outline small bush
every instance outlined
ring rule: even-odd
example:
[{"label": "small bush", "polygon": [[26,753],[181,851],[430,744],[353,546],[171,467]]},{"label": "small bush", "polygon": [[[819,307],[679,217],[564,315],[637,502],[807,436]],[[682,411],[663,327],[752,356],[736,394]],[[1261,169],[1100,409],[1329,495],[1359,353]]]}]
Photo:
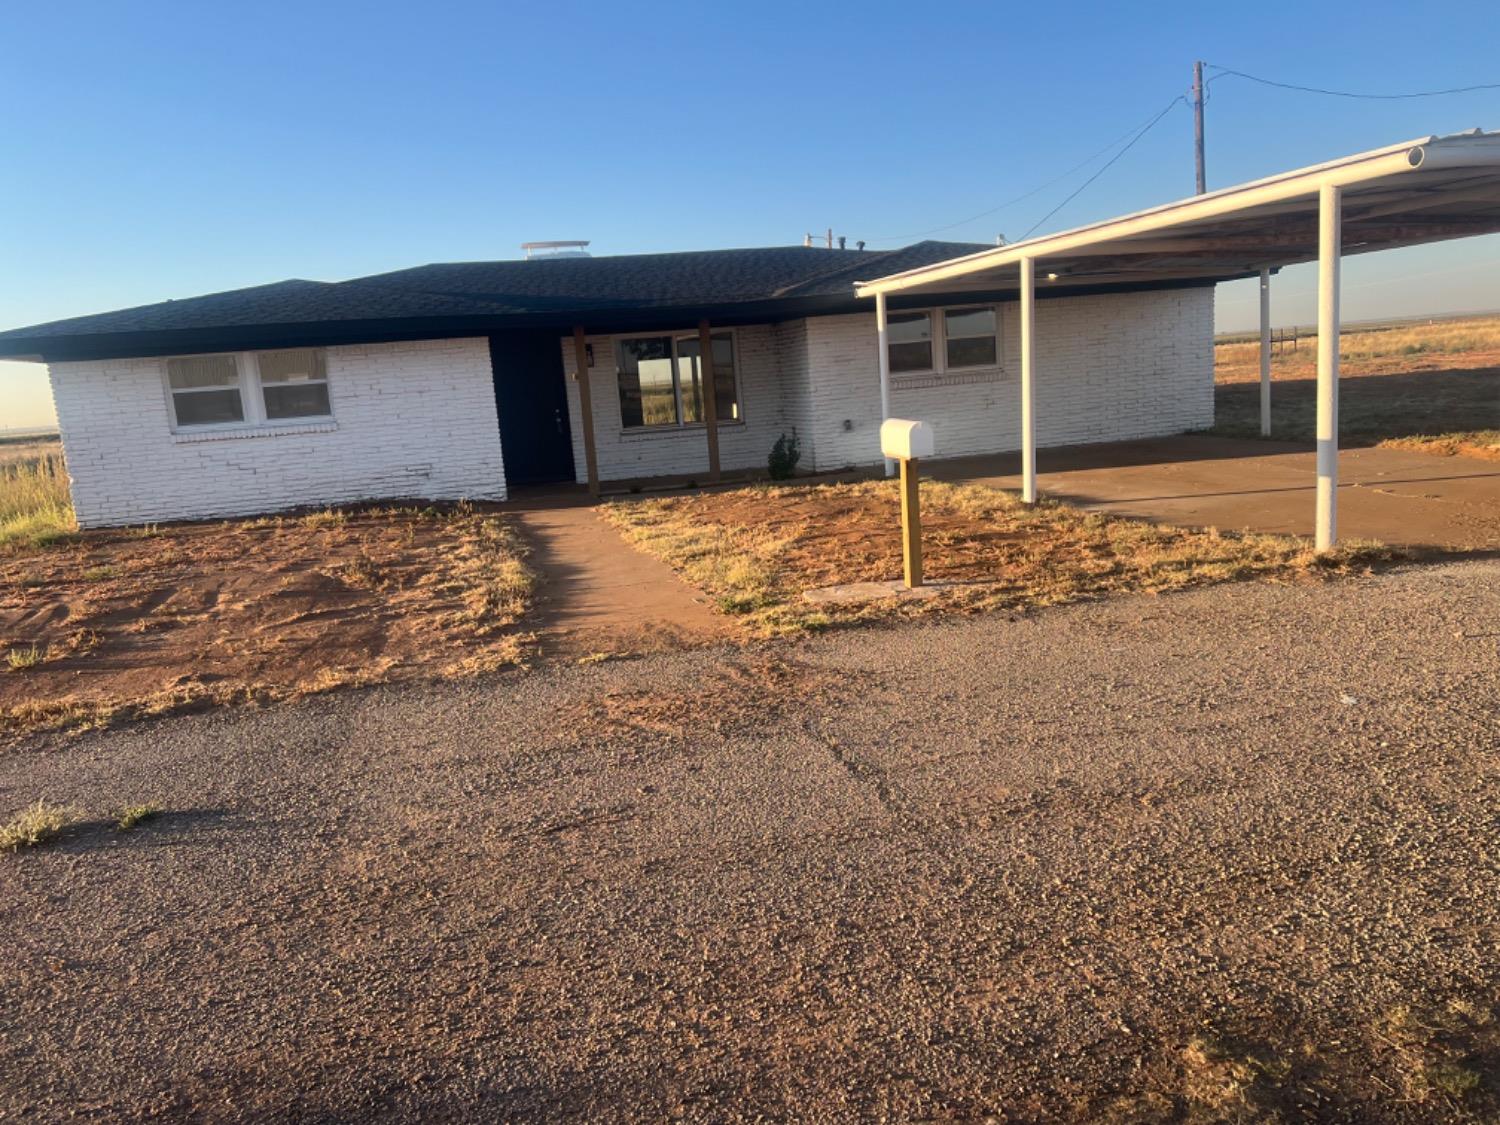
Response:
[{"label": "small bush", "polygon": [[43,651],[34,645],[23,648],[11,648],[7,654],[6,660],[9,668],[14,671],[18,671],[32,668],[41,662],[43,658]]},{"label": "small bush", "polygon": [[774,480],[786,480],[793,476],[800,458],[799,443],[795,431],[790,438],[783,432],[774,444],[768,458],[768,468],[770,477]]},{"label": "small bush", "polygon": [[40,799],[35,804],[21,811],[7,823],[0,827],[0,851],[15,851],[23,847],[35,847],[58,835],[67,824],[69,818],[68,809],[50,804]]},{"label": "small bush", "polygon": [[124,806],[118,813],[116,817],[116,828],[120,831],[128,831],[140,824],[159,816],[163,811],[160,805],[149,803],[144,804]]}]

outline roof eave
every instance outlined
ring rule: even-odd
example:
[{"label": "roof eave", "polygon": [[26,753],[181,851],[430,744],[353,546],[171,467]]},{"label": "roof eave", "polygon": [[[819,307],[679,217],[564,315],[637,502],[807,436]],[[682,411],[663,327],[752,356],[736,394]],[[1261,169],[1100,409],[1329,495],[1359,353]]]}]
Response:
[{"label": "roof eave", "polygon": [[1500,135],[1475,133],[1446,137],[1426,137],[1279,174],[1107,220],[855,284],[856,293],[862,297],[893,293],[985,270],[1017,264],[1024,258],[1040,258],[1099,242],[1145,234],[1175,224],[1214,218],[1241,208],[1303,197],[1326,185],[1344,186],[1415,170],[1463,166],[1467,163],[1490,163],[1500,152]]}]

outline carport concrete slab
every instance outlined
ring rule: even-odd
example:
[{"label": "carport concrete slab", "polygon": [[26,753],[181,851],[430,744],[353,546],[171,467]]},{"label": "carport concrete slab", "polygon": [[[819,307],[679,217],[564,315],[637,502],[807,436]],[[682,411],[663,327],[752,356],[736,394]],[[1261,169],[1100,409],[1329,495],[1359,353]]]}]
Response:
[{"label": "carport concrete slab", "polygon": [[[1300,444],[1192,436],[1081,446],[1038,452],[1039,488],[1043,495],[1091,508],[1161,522],[1312,536],[1316,478],[1314,452]],[[1500,463],[1379,448],[1354,448],[1340,454],[1339,539],[1372,539],[1395,545],[1435,549],[1500,550]],[[1020,490],[1019,457],[1013,454],[925,463],[924,469],[937,478]]]}]

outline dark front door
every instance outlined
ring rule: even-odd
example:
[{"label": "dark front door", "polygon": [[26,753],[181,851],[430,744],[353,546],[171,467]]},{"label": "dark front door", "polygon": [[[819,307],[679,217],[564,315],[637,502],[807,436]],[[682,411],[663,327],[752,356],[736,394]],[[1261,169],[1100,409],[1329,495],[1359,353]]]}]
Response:
[{"label": "dark front door", "polygon": [[515,332],[490,337],[490,352],[507,484],[533,484],[575,480],[566,388],[562,363],[560,337],[555,333]]}]

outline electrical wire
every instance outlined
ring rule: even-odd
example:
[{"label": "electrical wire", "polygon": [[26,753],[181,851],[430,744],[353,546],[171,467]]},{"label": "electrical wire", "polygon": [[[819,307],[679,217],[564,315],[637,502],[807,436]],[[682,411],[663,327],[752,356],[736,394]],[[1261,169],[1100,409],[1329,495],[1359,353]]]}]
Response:
[{"label": "electrical wire", "polygon": [[1204,63],[1218,72],[1207,81],[1212,82],[1223,76],[1235,76],[1268,86],[1300,92],[1355,99],[1382,100],[1400,100],[1451,95],[1479,91],[1500,89],[1500,83],[1481,84],[1440,90],[1386,94],[1351,92],[1304,86],[1268,79],[1211,63]]},{"label": "electrical wire", "polygon": [[1020,241],[1024,241],[1088,187],[1124,155],[1176,106],[1180,103],[1187,104],[1187,98],[1181,94],[1173,99],[1130,139],[1126,145],[1088,179],[1025,232]]},{"label": "electrical wire", "polygon": [[[872,242],[903,242],[908,239],[924,237],[928,235],[948,231],[986,217],[1020,203],[1061,182],[1092,163],[1126,140],[1133,144],[1139,139],[1139,135],[1156,123],[1164,113],[1159,113],[1144,125],[1134,127],[1087,158],[1045,183],[990,209],[950,224],[904,235],[881,236],[868,240]],[[1170,104],[1185,99],[1181,95]]]}]

